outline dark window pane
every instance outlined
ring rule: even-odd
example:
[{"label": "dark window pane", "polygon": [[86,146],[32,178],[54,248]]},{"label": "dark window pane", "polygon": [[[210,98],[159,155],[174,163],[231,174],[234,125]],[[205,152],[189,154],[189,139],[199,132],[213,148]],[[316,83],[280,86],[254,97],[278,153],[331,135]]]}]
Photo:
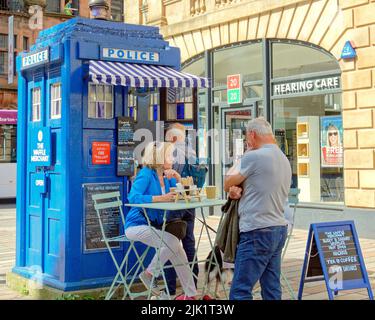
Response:
[{"label": "dark window pane", "polygon": [[60,0],[49,0],[45,2],[47,3],[46,10],[48,12],[52,12],[59,13],[61,12],[60,7]]},{"label": "dark window pane", "polygon": [[124,3],[123,5],[123,0],[112,0],[111,3],[111,11],[112,19],[115,21],[122,21],[123,23],[123,9]]},{"label": "dark window pane", "polygon": [[24,36],[23,39],[23,50],[29,50],[29,38]]},{"label": "dark window pane", "polygon": [[273,57],[272,55],[272,74],[274,78],[298,75],[302,74],[336,70],[340,71],[337,61],[329,55],[319,50],[309,47],[295,44],[275,43],[272,46]]},{"label": "dark window pane", "polygon": [[3,48],[7,49],[8,47],[8,35],[6,34],[0,34],[0,48]]},{"label": "dark window pane", "polygon": [[7,74],[8,70],[8,56],[7,52],[0,52],[0,74]]}]

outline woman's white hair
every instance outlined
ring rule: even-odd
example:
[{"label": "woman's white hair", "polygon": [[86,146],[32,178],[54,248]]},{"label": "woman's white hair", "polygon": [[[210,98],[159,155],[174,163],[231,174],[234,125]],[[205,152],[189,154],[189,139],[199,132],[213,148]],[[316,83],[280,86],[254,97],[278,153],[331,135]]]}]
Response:
[{"label": "woman's white hair", "polygon": [[142,160],[142,164],[152,169],[156,169],[163,166],[167,152],[173,153],[173,146],[171,143],[167,142],[159,142],[153,141],[155,142],[151,142],[145,147],[144,154]]},{"label": "woman's white hair", "polygon": [[274,133],[270,124],[266,119],[262,117],[258,117],[251,120],[247,123],[247,132],[254,132],[258,135],[271,135]]}]

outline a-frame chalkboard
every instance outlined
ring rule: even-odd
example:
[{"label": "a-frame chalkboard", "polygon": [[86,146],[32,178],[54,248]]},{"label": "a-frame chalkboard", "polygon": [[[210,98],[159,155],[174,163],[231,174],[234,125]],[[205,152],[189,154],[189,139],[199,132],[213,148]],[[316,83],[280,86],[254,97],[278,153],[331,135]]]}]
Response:
[{"label": "a-frame chalkboard", "polygon": [[334,300],[334,295],[337,295],[339,291],[355,289],[366,288],[370,299],[373,300],[373,295],[360,246],[357,233],[355,228],[354,221],[337,221],[339,222],[318,223],[310,225],[299,291],[297,299],[302,300],[303,289],[306,282],[320,281],[324,280],[326,284],[328,295],[330,300]]}]

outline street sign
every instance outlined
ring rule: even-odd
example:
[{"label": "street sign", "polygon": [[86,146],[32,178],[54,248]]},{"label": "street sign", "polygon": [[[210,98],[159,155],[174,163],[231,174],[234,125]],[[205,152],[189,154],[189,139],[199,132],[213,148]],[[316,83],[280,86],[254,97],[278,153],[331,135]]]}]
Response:
[{"label": "street sign", "polygon": [[8,84],[13,84],[14,80],[14,30],[14,16],[10,16],[8,19]]},{"label": "street sign", "polygon": [[352,59],[356,57],[357,56],[356,51],[352,42],[351,41],[347,41],[344,46],[343,50],[342,51],[341,58],[344,59]]},{"label": "street sign", "polygon": [[228,75],[227,78],[227,100],[228,104],[237,104],[242,102],[242,78],[241,74],[237,74],[235,75]]},{"label": "street sign", "polygon": [[333,300],[334,294],[337,295],[339,291],[363,288],[367,289],[370,300],[373,300],[373,295],[361,250],[360,245],[354,223],[354,221],[339,221],[333,222],[311,224],[305,253],[305,257],[302,272],[298,298],[301,301],[305,282],[325,281],[329,299]]}]

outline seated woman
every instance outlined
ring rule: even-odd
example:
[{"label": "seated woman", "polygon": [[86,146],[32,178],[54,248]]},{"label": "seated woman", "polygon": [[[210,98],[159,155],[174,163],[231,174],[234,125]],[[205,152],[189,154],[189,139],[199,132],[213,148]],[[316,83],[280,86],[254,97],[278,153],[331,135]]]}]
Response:
[{"label": "seated woman", "polygon": [[[188,264],[188,260],[185,252],[178,238],[165,231],[162,245],[160,241],[162,234],[161,227],[163,223],[163,210],[155,210],[147,209],[147,214],[153,227],[149,227],[146,218],[142,209],[138,208],[131,208],[126,218],[125,229],[126,237],[131,240],[138,241],[152,247],[157,247],[161,244],[160,253],[160,261],[163,266],[169,260],[173,265],[179,278],[185,294],[175,299],[180,300],[194,300],[197,293],[195,284]],[[153,142],[146,146],[143,159],[143,167],[138,173],[134,181],[128,196],[129,203],[174,202],[175,193],[170,192],[170,187],[176,187],[176,181],[180,181],[181,177],[176,171],[172,170],[173,156],[173,147],[171,143]],[[162,294],[156,285],[156,281],[152,281],[153,275],[155,280],[158,276],[157,263],[159,258],[155,255],[148,267],[139,276],[144,285],[156,295]]]}]

